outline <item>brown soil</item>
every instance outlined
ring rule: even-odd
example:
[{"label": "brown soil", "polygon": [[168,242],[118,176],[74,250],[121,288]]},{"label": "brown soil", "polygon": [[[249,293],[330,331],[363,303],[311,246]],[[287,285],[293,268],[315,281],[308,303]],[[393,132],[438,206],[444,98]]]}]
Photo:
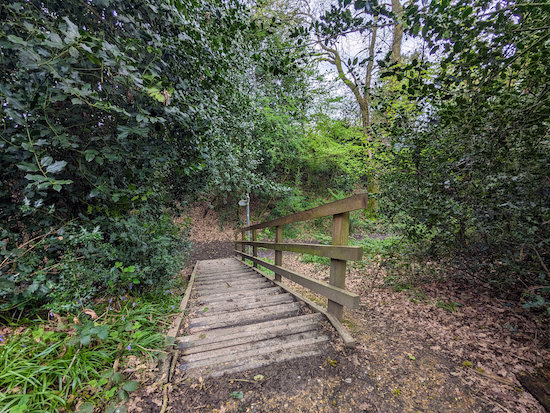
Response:
[{"label": "brown soil", "polygon": [[[448,281],[426,284],[413,290],[398,292],[383,287],[382,270],[373,264],[362,268],[349,268],[346,288],[361,295],[360,309],[345,312],[344,323],[358,342],[356,349],[346,349],[330,327],[324,327],[333,337],[323,355],[216,379],[180,380],[169,385],[167,412],[386,412],[544,412],[544,408],[519,384],[515,374],[521,371],[532,371],[550,359],[547,337],[540,320],[517,302],[498,299],[487,285]],[[204,217],[204,206],[195,208],[192,216],[194,249],[192,257],[197,260],[232,256],[233,236],[230,227],[220,233],[216,215],[211,211]],[[162,403],[160,389],[145,386],[135,395],[130,412],[158,412]],[[300,273],[323,280],[328,279],[328,270],[320,264],[303,264],[298,254],[285,254],[284,265]],[[320,304],[324,304],[324,299],[289,283],[291,287]]]},{"label": "brown soil", "polygon": [[192,227],[191,233],[192,249],[189,258],[189,262],[192,266],[198,260],[204,260],[222,258],[233,257],[234,243],[233,227],[232,223],[221,226],[218,214],[205,203],[196,203],[190,216]]}]

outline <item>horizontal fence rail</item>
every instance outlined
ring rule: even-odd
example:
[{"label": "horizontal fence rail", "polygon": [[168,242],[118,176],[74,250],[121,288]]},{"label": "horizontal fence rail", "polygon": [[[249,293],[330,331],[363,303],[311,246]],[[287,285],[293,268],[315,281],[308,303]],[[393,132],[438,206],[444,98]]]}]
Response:
[{"label": "horizontal fence rail", "polygon": [[283,276],[288,279],[313,291],[341,305],[351,308],[357,308],[359,305],[359,297],[358,295],[348,291],[300,274],[257,258],[251,255],[239,251],[239,255]]},{"label": "horizontal fence rail", "polygon": [[252,246],[279,251],[283,251],[307,254],[312,255],[337,259],[341,260],[358,261],[362,259],[362,247],[346,246],[324,245],[311,244],[291,243],[258,242],[250,241],[238,241],[239,244]]},{"label": "horizontal fence rail", "polygon": [[311,219],[320,218],[357,210],[366,209],[368,200],[367,194],[359,194],[354,196],[350,197],[317,207],[304,211],[303,211],[263,223],[239,229],[236,231],[250,231],[256,229],[281,226],[287,224],[305,221]]},{"label": "horizontal fence rail", "polygon": [[[328,298],[328,313],[334,316],[337,320],[341,321],[343,316],[343,307],[356,308],[360,305],[360,299],[358,295],[345,290],[345,281],[347,261],[358,261],[362,259],[362,247],[348,246],[349,228],[349,212],[367,208],[368,194],[359,194],[354,196],[263,223],[237,229],[235,235],[235,253],[243,259],[252,261],[254,267],[260,265],[274,272],[276,281],[280,281],[284,277]],[[283,225],[290,224],[328,216],[333,216],[332,235],[332,245],[323,245],[299,243],[283,243]],[[282,266],[283,251],[301,253],[330,258],[330,278],[328,284],[286,269]],[[257,241],[257,234],[258,230],[275,227],[275,242],[269,242]],[[258,247],[275,250],[275,264],[257,258],[257,252]],[[245,252],[245,246],[252,246],[252,255]],[[251,240],[246,239],[246,233],[251,234]],[[241,240],[237,240],[239,231],[241,235]]]}]

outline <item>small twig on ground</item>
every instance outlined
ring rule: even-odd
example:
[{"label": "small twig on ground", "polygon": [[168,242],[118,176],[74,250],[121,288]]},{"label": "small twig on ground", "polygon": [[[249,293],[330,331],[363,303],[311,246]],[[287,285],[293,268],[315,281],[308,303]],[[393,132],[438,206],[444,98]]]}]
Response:
[{"label": "small twig on ground", "polygon": [[70,370],[78,355],[82,347],[82,343],[79,348],[76,352],[68,368],[67,369],[68,372]]},{"label": "small twig on ground", "polygon": [[476,396],[479,398],[489,403],[492,403],[496,405],[506,412],[508,413],[512,413],[512,411],[505,407],[501,404],[495,401],[485,397],[480,396]]},{"label": "small twig on ground", "polygon": [[175,350],[172,354],[172,359],[170,364],[170,368],[169,368],[167,380],[170,382],[172,379],[173,375],[179,356],[179,350]]},{"label": "small twig on ground", "polygon": [[480,371],[475,369],[472,371],[474,371],[478,374],[484,377],[492,379],[506,385],[508,385],[515,388],[519,387],[518,385],[511,381],[495,375],[492,375],[483,371]]},{"label": "small twig on ground", "polygon": [[168,403],[168,396],[167,385],[163,386],[163,403],[160,413],[165,413]]}]

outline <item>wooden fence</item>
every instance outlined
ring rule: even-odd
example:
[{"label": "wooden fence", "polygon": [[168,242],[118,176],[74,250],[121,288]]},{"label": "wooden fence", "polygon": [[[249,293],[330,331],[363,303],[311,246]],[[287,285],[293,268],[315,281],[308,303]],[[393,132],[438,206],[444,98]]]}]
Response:
[{"label": "wooden fence", "polygon": [[[358,261],[362,259],[362,247],[348,246],[349,228],[349,212],[366,208],[368,199],[367,194],[360,194],[351,197],[301,212],[276,219],[268,222],[237,229],[235,236],[235,251],[243,260],[247,259],[252,261],[255,268],[259,264],[275,273],[275,281],[280,281],[284,277],[328,298],[328,313],[334,316],[337,320],[342,321],[343,313],[343,306],[353,309],[359,307],[360,299],[358,295],[345,290],[345,283],[347,260]],[[283,243],[283,225],[319,218],[333,216],[332,231],[332,245],[322,245],[298,243]],[[330,278],[328,284],[306,276],[298,274],[283,267],[283,251],[287,251],[313,255],[330,258]],[[275,227],[275,242],[267,242],[257,241],[257,232],[262,229]],[[275,260],[274,264],[258,258],[258,247],[275,250]],[[252,255],[245,252],[246,245],[252,246]],[[251,240],[246,239],[246,233],[251,233]],[[237,240],[240,231],[242,240]]]}]

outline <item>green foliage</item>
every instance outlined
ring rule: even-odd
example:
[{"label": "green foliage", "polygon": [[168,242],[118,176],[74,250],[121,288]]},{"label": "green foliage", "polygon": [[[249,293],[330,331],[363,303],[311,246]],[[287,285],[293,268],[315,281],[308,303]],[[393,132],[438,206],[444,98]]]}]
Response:
[{"label": "green foliage", "polygon": [[461,304],[451,301],[446,301],[439,299],[438,299],[435,305],[437,307],[442,308],[452,313],[458,311],[458,307],[462,305]]},{"label": "green foliage", "polygon": [[313,263],[317,264],[321,266],[328,267],[330,264],[330,258],[317,256],[308,254],[303,254],[301,258],[301,261],[305,263]]},{"label": "green foliage", "polygon": [[308,180],[306,186],[311,187],[318,186],[321,181],[326,188],[333,188],[350,193],[353,189],[354,184],[367,176],[367,166],[366,159],[367,155],[365,138],[359,128],[349,128],[340,121],[331,120],[325,117],[316,120],[315,126],[304,138],[305,152],[302,157],[304,165],[302,169]]},{"label": "green foliage", "polygon": [[[205,194],[226,200],[247,191],[259,194],[281,194],[287,189],[270,180],[268,136],[258,141],[258,132],[271,122],[270,102],[279,101],[294,107],[294,115],[286,115],[287,122],[277,122],[275,130],[292,123],[306,104],[304,69],[293,63],[303,52],[294,39],[274,34],[273,28],[280,23],[251,18],[252,10],[243,3],[181,0],[113,1],[43,1],[13,2],[0,9],[0,44],[3,62],[0,71],[1,130],[0,141],[0,310],[32,308],[48,303],[49,307],[67,310],[83,304],[97,295],[126,291],[131,286],[139,292],[164,283],[181,267],[187,245],[180,230],[171,223],[166,210],[176,200],[185,202]],[[286,135],[274,131],[275,140],[283,147]]]},{"label": "green foliage", "polygon": [[382,256],[386,257],[399,250],[400,245],[402,241],[402,237],[394,235],[384,237],[378,237],[378,238],[367,236],[363,239],[359,241],[353,242],[352,241],[351,245],[358,245],[363,247],[364,257],[368,259],[374,259],[378,256]]},{"label": "green foliage", "polygon": [[181,269],[188,250],[188,244],[184,239],[186,228],[178,228],[167,215],[159,213],[153,208],[143,204],[143,208],[126,217],[98,217],[92,220],[81,220],[82,225],[69,224],[23,249],[5,250],[7,256],[0,268],[4,282],[0,291],[0,308],[6,311],[15,307],[21,310],[26,306],[38,307],[44,305],[55,311],[61,310],[68,311],[81,307],[98,295],[113,294],[125,294],[130,291],[137,293],[168,285],[174,274]]},{"label": "green foliage", "polygon": [[422,10],[415,3],[409,6],[407,15],[410,34],[421,36],[431,49],[431,57],[419,56],[408,63],[385,73],[398,81],[403,80],[401,93],[416,106],[397,109],[387,135],[391,137],[386,174],[383,178],[387,209],[392,214],[403,212],[409,217],[413,235],[418,239],[428,239],[430,251],[462,257],[473,270],[486,270],[495,280],[508,282],[521,278],[531,283],[545,275],[548,280],[548,262],[550,258],[550,183],[548,176],[549,145],[547,120],[550,113],[550,92],[546,86],[549,82],[550,47],[547,23],[548,5],[509,2],[506,7],[494,9],[494,4],[487,1],[461,1],[450,4],[431,2]]},{"label": "green foliage", "polygon": [[99,317],[88,309],[78,314],[79,324],[73,324],[70,316],[65,325],[51,313],[48,322],[41,320],[32,323],[26,330],[3,337],[4,342],[0,347],[0,386],[3,390],[0,396],[0,411],[57,411],[63,408],[71,411],[79,401],[86,402],[86,408],[103,407],[105,401],[128,401],[128,393],[137,390],[138,383],[113,370],[115,359],[119,358],[123,367],[131,355],[157,358],[164,345],[164,336],[158,332],[157,319],[168,316],[177,304],[177,298],[170,295],[161,300],[155,299],[154,303],[147,299],[113,299],[96,307]]},{"label": "green foliage", "polygon": [[236,399],[240,400],[244,398],[244,393],[241,391],[233,391],[232,393],[231,391],[230,397]]}]

